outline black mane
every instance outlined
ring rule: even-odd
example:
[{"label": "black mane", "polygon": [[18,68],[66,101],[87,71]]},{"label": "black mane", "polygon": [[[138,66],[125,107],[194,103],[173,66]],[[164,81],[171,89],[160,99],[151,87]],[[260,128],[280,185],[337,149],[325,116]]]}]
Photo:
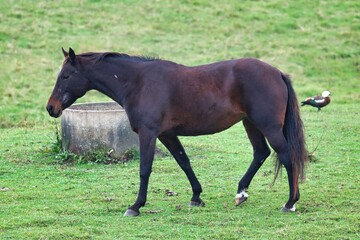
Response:
[{"label": "black mane", "polygon": [[146,62],[160,60],[162,60],[156,57],[144,56],[131,56],[127,54],[114,52],[104,52],[102,53],[91,52],[87,53],[79,54],[79,56],[89,58],[95,62],[95,63],[99,63],[103,61],[108,58],[120,58],[125,59],[130,61],[139,62]]}]

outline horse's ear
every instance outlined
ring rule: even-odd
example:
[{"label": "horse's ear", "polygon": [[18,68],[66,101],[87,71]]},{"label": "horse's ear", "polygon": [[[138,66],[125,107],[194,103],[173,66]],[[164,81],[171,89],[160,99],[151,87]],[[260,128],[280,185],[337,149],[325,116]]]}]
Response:
[{"label": "horse's ear", "polygon": [[76,56],[74,50],[71,48],[69,48],[69,58],[72,63],[75,63],[75,60]]},{"label": "horse's ear", "polygon": [[65,58],[66,57],[70,54],[67,52],[66,52],[62,47],[62,51]]}]

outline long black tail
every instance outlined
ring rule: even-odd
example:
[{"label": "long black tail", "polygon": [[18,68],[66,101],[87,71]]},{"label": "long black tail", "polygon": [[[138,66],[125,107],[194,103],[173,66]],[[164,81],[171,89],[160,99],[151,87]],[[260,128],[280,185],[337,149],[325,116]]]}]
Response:
[{"label": "long black tail", "polygon": [[[306,164],[308,161],[308,154],[305,145],[305,141],[303,123],[300,116],[299,106],[297,98],[294,90],[292,86],[290,78],[286,75],[282,73],[282,77],[288,89],[288,99],[286,112],[284,125],[283,130],[284,135],[288,143],[290,152],[290,157],[292,162],[293,176],[296,181],[299,176],[301,180],[305,180],[305,172]],[[276,176],[277,176],[281,168],[281,164],[277,163]]]}]

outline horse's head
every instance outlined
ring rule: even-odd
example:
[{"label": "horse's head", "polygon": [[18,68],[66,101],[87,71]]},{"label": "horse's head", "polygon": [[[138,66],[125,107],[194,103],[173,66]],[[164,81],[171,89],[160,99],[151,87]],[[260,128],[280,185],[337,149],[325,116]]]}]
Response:
[{"label": "horse's head", "polygon": [[63,110],[70,106],[72,104],[79,98],[83,96],[89,89],[89,81],[83,74],[78,57],[76,56],[74,51],[70,48],[68,53],[62,48],[65,59],[62,68],[57,78],[57,81],[50,97],[46,108],[50,116],[57,118],[57,117],[61,116]]}]

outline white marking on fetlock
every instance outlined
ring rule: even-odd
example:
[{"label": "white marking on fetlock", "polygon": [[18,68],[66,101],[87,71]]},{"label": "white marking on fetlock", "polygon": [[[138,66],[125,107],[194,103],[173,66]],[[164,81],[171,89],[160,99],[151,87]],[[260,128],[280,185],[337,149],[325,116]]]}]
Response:
[{"label": "white marking on fetlock", "polygon": [[286,203],[285,205],[284,203],[283,208],[286,208],[287,209],[291,212],[295,212],[296,210],[295,203],[292,208],[289,209],[286,207]]},{"label": "white marking on fetlock", "polygon": [[243,190],[243,191],[237,194],[236,195],[235,199],[248,198],[249,195],[244,191],[246,190]]}]

